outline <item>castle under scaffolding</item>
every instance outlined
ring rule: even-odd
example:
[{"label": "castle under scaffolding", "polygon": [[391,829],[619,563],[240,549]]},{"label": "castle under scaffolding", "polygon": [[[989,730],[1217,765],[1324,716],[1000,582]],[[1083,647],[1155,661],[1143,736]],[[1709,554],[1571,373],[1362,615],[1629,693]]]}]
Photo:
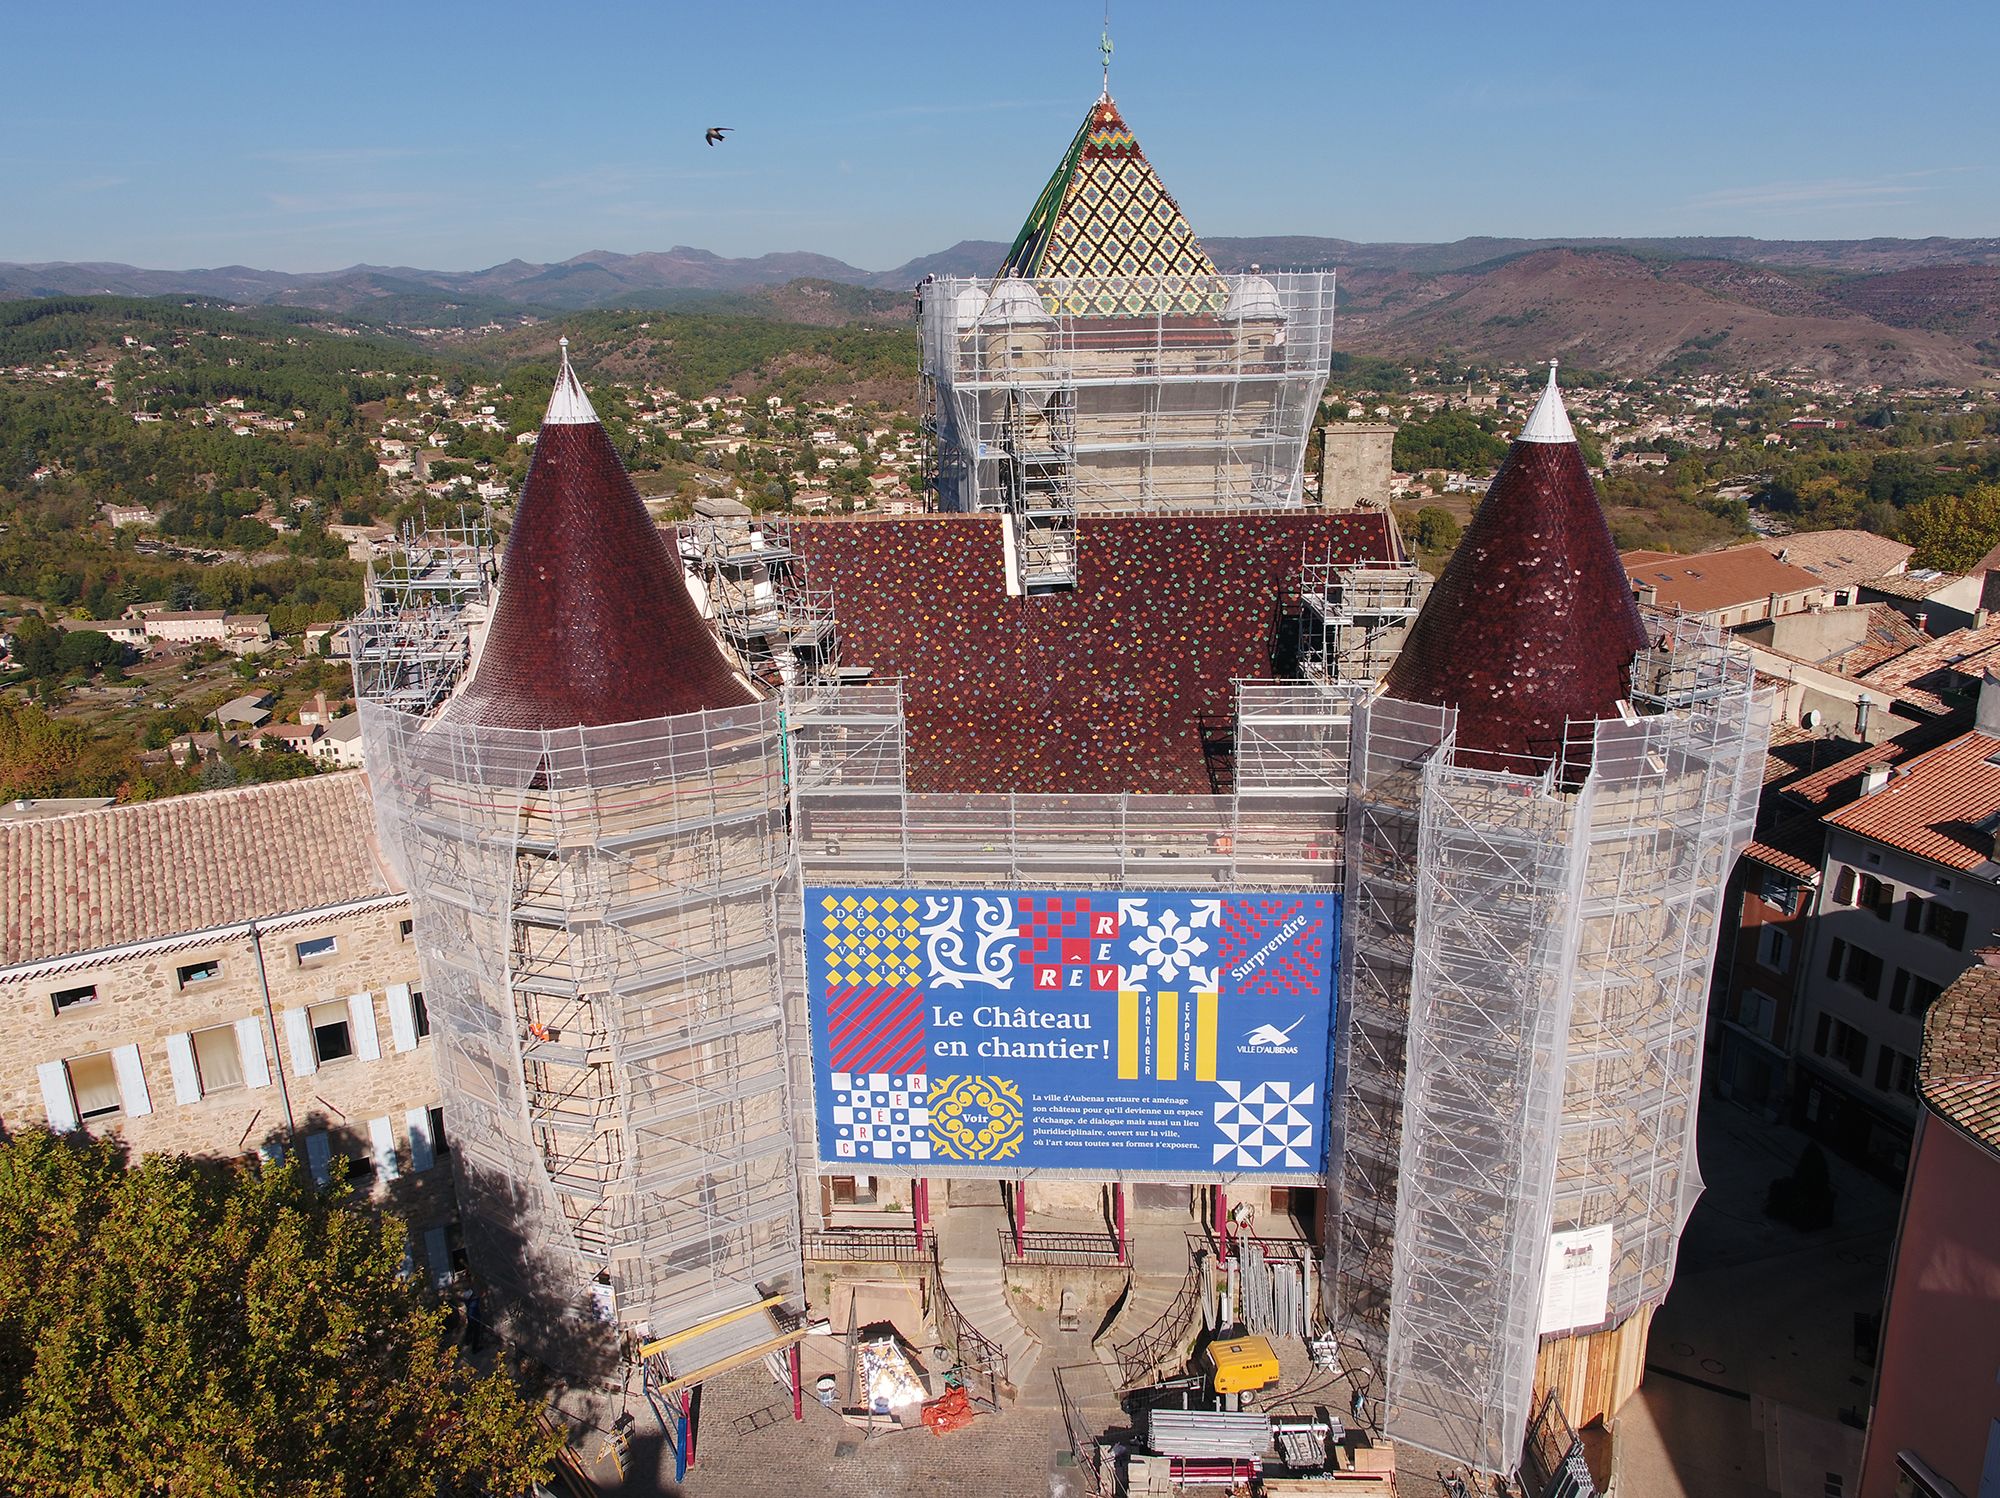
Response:
[{"label": "castle under scaffolding", "polygon": [[1302,564],[1297,668],[1307,679],[1329,682],[1379,682],[1387,672],[1431,588],[1431,577],[1410,561],[1342,563],[1325,560]]},{"label": "castle under scaffolding", "polygon": [[[1538,769],[1484,769],[1458,761],[1452,711],[1378,696],[1356,715],[1344,981],[1348,1004],[1336,1065],[1345,1076],[1333,1264],[1337,1326],[1386,1382],[1389,1435],[1493,1472],[1512,1468],[1533,1407],[1538,1340],[1614,1327],[1665,1296],[1680,1231],[1699,1191],[1693,1143],[1703,1018],[1723,884],[1752,824],[1770,712],[1745,656],[1709,628],[1678,617],[1646,616],[1655,655],[1705,690],[1660,697],[1656,712],[1570,725],[1571,752]],[[1587,763],[1580,782],[1563,770]]]},{"label": "castle under scaffolding", "polygon": [[1199,277],[1092,277],[1037,281],[942,279],[924,283],[920,303],[925,428],[940,510],[1002,512],[1012,516],[1026,592],[1074,581],[1076,515],[1093,513],[1297,507],[1304,504],[1303,455],[1331,355],[1334,277],[1330,271]]},{"label": "castle under scaffolding", "polygon": [[770,689],[804,681],[831,670],[838,661],[831,590],[813,587],[806,564],[792,545],[793,523],[789,518],[755,515],[735,500],[697,500],[695,518],[679,527],[680,554],[704,611],[746,675]]}]

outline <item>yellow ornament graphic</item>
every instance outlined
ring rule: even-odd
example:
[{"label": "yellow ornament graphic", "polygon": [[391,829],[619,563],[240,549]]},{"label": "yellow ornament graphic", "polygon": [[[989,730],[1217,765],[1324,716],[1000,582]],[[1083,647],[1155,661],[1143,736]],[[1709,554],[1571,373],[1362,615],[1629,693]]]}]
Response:
[{"label": "yellow ornament graphic", "polygon": [[929,1130],[933,1151],[937,1157],[963,1161],[1002,1161],[1018,1156],[1023,1138],[1022,1105],[1018,1083],[998,1077],[949,1076],[931,1079],[928,1097]]}]

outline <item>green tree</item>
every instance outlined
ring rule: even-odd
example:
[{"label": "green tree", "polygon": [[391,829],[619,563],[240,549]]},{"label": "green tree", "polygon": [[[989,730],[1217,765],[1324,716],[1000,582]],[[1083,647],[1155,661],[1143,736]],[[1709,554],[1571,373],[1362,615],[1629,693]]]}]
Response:
[{"label": "green tree", "polygon": [[1419,550],[1430,552],[1448,552],[1457,545],[1462,533],[1462,527],[1456,518],[1446,509],[1436,506],[1425,506],[1418,511],[1411,528],[1411,540]]},{"label": "green tree", "polygon": [[2000,485],[1981,485],[1962,495],[1936,494],[1910,505],[1901,516],[1902,539],[1916,548],[1913,565],[1960,573],[1970,571],[2000,540]]},{"label": "green tree", "polygon": [[320,1194],[297,1168],[154,1155],[128,1170],[122,1144],[32,1130],[0,1145],[0,1480],[0,1490],[18,1494],[305,1495],[516,1493],[547,1474],[561,1441],[540,1431],[534,1407],[504,1369],[481,1377],[444,1336],[448,1316],[403,1272],[404,1225],[349,1205],[344,1187]]}]

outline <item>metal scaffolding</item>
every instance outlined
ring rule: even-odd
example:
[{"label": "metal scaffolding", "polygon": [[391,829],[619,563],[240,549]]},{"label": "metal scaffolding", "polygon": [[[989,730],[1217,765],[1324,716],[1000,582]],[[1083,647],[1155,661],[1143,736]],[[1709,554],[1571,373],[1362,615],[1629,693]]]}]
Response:
[{"label": "metal scaffolding", "polygon": [[[1666,1294],[1678,1237],[1699,1187],[1692,1159],[1702,1020],[1727,869],[1750,832],[1771,711],[1745,656],[1710,627],[1649,613],[1651,712],[1570,725],[1571,749],[1550,767],[1512,773],[1457,765],[1448,713],[1378,697],[1357,714],[1345,955],[1346,1015],[1336,1061],[1346,1080],[1335,1145],[1342,1151],[1332,1271],[1342,1331],[1385,1376],[1389,1435],[1491,1472],[1512,1470],[1530,1417],[1538,1338],[1610,1327]],[[1609,1236],[1603,1287],[1546,1295],[1556,1243],[1578,1234]]]},{"label": "metal scaffolding", "polygon": [[1328,559],[1302,562],[1297,668],[1308,679],[1333,683],[1373,683],[1384,678],[1433,585],[1430,575],[1408,561],[1340,563]]},{"label": "metal scaffolding", "polygon": [[1027,590],[1074,584],[1076,515],[1093,513],[1298,507],[1304,504],[1302,457],[1330,360],[1334,276],[1314,272],[1215,277],[1190,301],[1185,280],[1121,278],[1035,282],[937,279],[919,288],[926,430],[938,508],[950,511],[988,510],[1011,514]]},{"label": "metal scaffolding", "polygon": [[475,1267],[531,1303],[597,1308],[659,1337],[775,1294],[795,1294],[801,1282],[799,1223],[789,1186],[796,1170],[778,960],[779,888],[788,860],[780,717],[776,702],[595,728],[537,731],[476,728],[364,698],[361,709],[383,841],[412,897],[426,992]]},{"label": "metal scaffolding", "polygon": [[679,529],[679,550],[697,600],[747,675],[771,688],[810,679],[836,665],[837,649],[832,591],[812,586],[805,561],[795,552],[790,518],[755,515],[736,501],[706,499],[696,502],[696,518]]},{"label": "metal scaffolding", "polygon": [[349,624],[350,655],[358,697],[394,704],[406,711],[423,713],[445,699],[469,660],[470,625],[489,602],[495,569],[493,538],[488,518],[460,510],[455,523],[432,529],[425,518],[404,521],[396,548],[380,567],[369,567],[363,609]]}]

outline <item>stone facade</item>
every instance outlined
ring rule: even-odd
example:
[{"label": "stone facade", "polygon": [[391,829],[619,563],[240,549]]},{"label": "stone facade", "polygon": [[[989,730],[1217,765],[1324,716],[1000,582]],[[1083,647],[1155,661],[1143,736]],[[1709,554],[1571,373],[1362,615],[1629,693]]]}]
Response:
[{"label": "stone facade", "polygon": [[317,1175],[337,1156],[357,1162],[350,1182],[412,1224],[413,1253],[438,1276],[448,1271],[455,1234],[447,1117],[432,1112],[440,1102],[406,897],[390,895],[317,912],[0,969],[0,1000],[15,1017],[0,1041],[0,1123],[11,1129],[47,1123],[121,1137],[136,1155],[170,1152],[224,1157],[303,1152]]},{"label": "stone facade", "polygon": [[1321,506],[1334,510],[1386,508],[1390,503],[1395,425],[1384,423],[1333,423],[1322,427]]}]

